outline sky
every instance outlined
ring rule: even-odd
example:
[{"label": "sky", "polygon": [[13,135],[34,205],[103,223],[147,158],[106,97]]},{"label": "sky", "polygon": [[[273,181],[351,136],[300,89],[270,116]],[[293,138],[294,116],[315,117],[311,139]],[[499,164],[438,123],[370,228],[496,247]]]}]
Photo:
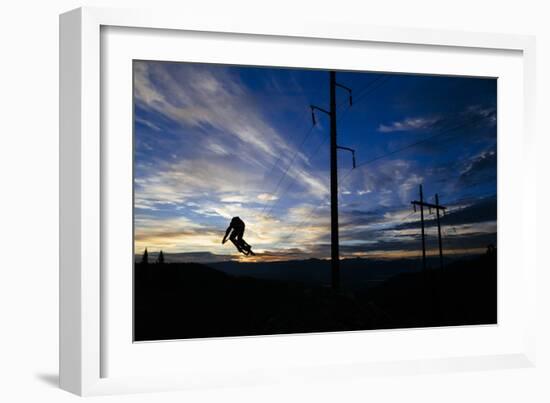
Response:
[{"label": "sky", "polygon": [[[237,66],[150,61],[134,61],[134,214],[136,254],[163,251],[181,260],[202,262],[227,260],[268,261],[330,257],[330,180],[329,149],[330,123],[327,114],[315,111],[316,125],[312,121],[310,104],[329,110],[329,72],[322,70]],[[436,192],[447,211],[441,219],[444,254],[454,256],[483,252],[489,244],[496,244],[497,79],[368,72],[337,71],[336,82],[353,89],[352,107],[345,89],[337,88],[337,137],[339,145],[356,149],[357,168],[352,169],[351,152],[338,151],[340,258],[407,258],[421,256],[420,211],[414,211],[410,201],[419,199],[419,185],[423,186],[424,199],[433,204]],[[226,228],[233,216],[238,216],[247,224],[244,237],[257,254],[254,258],[240,255],[231,243],[220,244]],[[427,254],[437,254],[437,229],[434,211],[425,211]]]}]

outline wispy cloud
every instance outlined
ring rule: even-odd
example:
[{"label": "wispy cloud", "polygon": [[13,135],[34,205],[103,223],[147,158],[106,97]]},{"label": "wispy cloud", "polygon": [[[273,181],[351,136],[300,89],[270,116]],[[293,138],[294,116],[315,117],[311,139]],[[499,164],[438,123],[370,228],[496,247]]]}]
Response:
[{"label": "wispy cloud", "polygon": [[407,118],[401,121],[395,121],[389,124],[379,124],[378,131],[383,133],[398,132],[414,131],[432,128],[440,121],[440,118],[434,117],[418,117],[414,118]]},{"label": "wispy cloud", "polygon": [[258,152],[273,158],[283,153],[292,152],[291,148],[274,127],[270,125],[260,111],[253,103],[246,89],[237,79],[227,72],[218,68],[215,74],[206,67],[187,64],[174,67],[172,63],[135,62],[134,68],[135,76],[135,99],[138,104],[160,114],[178,124],[187,127],[213,128],[230,135],[250,147],[251,159]]},{"label": "wispy cloud", "polygon": [[[330,224],[328,147],[316,148],[317,141],[328,135],[328,129],[317,125],[303,148],[298,146],[310,126],[306,108],[312,101],[326,105],[325,74],[272,69],[253,69],[185,63],[135,62],[136,147],[134,192],[135,208],[136,249],[162,250],[195,259],[240,259],[232,245],[221,245],[221,238],[231,217],[240,216],[246,223],[245,237],[258,253],[258,259],[273,260],[311,257],[330,258]],[[357,149],[359,162],[373,158],[407,144],[407,137],[380,134],[431,131],[477,119],[474,130],[461,131],[452,147],[442,148],[441,144],[456,134],[407,150],[356,169],[339,182],[340,217],[342,257],[365,256],[413,256],[418,250],[418,217],[411,213],[410,201],[417,196],[419,184],[424,184],[427,194],[458,194],[471,184],[486,183],[487,175],[496,173],[496,155],[491,148],[496,143],[494,131],[487,128],[496,123],[496,109],[485,106],[466,106],[469,99],[460,104],[439,108],[433,102],[407,111],[394,111],[389,104],[372,106],[384,112],[368,116],[387,116],[386,121],[370,121],[366,123],[379,130],[371,136],[358,137],[364,127],[351,120],[342,129],[342,136]],[[484,242],[483,236],[494,231],[495,220],[469,222],[464,212],[463,217],[448,215],[447,222],[455,220],[453,237],[472,237]],[[342,73],[342,82],[352,79],[362,80],[359,73]],[[461,209],[474,204],[475,200],[462,204]],[[447,110],[463,111],[449,116]],[[479,105],[492,103],[480,99]]]},{"label": "wispy cloud", "polygon": [[258,200],[265,201],[273,201],[278,199],[279,198],[275,195],[267,193],[262,193],[257,196]]},{"label": "wispy cloud", "polygon": [[497,159],[496,148],[494,147],[483,151],[466,162],[464,169],[460,173],[459,181],[464,185],[477,184],[486,183],[486,182],[496,178]]},{"label": "wispy cloud", "polygon": [[493,126],[497,124],[497,111],[496,107],[492,106],[476,105],[469,105],[463,115],[479,120],[481,124],[482,123]]},{"label": "wispy cloud", "polygon": [[[324,173],[309,170],[309,159],[291,141],[294,137],[286,132],[284,137],[258,106],[253,95],[237,76],[220,67],[212,68],[201,65],[148,62],[135,62],[135,104],[149,115],[158,115],[177,127],[178,137],[168,144],[162,143],[170,132],[146,142],[138,132],[141,145],[149,155],[159,154],[157,161],[141,159],[135,164],[140,173],[136,181],[136,207],[155,210],[159,205],[170,203],[178,206],[200,195],[203,200],[214,199],[226,202],[238,198],[243,202],[267,202],[279,199],[279,195],[265,192],[273,190],[284,169],[288,180],[296,183],[293,190],[319,198],[324,197],[328,190]],[[161,127],[138,115],[135,121],[155,130]],[[270,177],[263,177],[275,162],[279,161]],[[160,153],[151,143],[164,146],[165,153]],[[166,153],[170,154],[172,158],[166,158]]]},{"label": "wispy cloud", "polygon": [[157,125],[149,121],[149,120],[138,117],[136,117],[135,120],[136,123],[143,125],[157,132],[161,131],[162,129]]},{"label": "wispy cloud", "polygon": [[373,208],[378,205],[392,206],[399,204],[407,203],[419,184],[425,179],[415,171],[416,169],[415,162],[403,159],[392,159],[390,160],[382,160],[376,164],[359,168],[351,173],[349,177],[341,185],[343,191],[350,191],[349,195],[363,196],[361,203],[369,208]]}]

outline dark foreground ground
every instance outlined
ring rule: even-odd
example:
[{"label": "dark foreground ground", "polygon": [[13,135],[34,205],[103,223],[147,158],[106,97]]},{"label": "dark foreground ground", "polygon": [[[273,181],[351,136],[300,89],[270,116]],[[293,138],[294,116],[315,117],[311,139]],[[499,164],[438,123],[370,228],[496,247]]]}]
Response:
[{"label": "dark foreground ground", "polygon": [[[228,274],[204,265],[183,263],[135,265],[135,341],[274,334],[443,326],[493,324],[497,322],[497,275],[495,255],[484,255],[476,258],[450,263],[442,270],[406,271],[367,287],[345,287],[339,292],[334,292],[328,287],[314,283],[290,282]],[[362,270],[370,270],[367,264]]]}]

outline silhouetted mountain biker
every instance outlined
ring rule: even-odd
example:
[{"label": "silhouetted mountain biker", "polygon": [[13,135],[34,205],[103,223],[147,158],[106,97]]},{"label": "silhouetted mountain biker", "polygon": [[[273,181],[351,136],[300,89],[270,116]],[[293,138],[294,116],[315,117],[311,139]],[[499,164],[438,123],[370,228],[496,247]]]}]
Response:
[{"label": "silhouetted mountain biker", "polygon": [[227,240],[228,235],[229,238],[236,247],[238,251],[247,255],[251,254],[254,255],[250,247],[243,238],[244,233],[245,229],[245,223],[238,217],[233,217],[229,225],[223,238],[222,243],[223,245]]}]

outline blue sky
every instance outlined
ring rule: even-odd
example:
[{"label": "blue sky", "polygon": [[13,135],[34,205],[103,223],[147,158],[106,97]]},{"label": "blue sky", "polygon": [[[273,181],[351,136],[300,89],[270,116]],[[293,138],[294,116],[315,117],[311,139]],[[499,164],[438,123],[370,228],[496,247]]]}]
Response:
[{"label": "blue sky", "polygon": [[[134,61],[135,147],[135,232],[136,254],[145,249],[177,253],[185,260],[211,260],[241,259],[230,244],[221,245],[221,239],[232,216],[239,216],[247,223],[245,238],[258,253],[257,260],[278,260],[330,256],[329,155],[329,120],[323,113],[316,113],[317,125],[312,125],[310,103],[328,109],[329,98],[328,71],[315,70],[250,67],[161,62]],[[410,201],[418,198],[418,185],[423,184],[425,198],[432,203],[436,192],[449,213],[442,219],[445,249],[448,254],[478,253],[496,241],[496,80],[490,79],[354,72],[337,72],[337,81],[353,89],[354,104],[350,109],[346,91],[338,90],[337,105],[338,143],[356,149],[358,167],[352,171],[351,154],[339,151],[339,188],[341,257],[399,258],[419,256],[419,213],[414,213]],[[427,212],[428,254],[435,253],[437,242],[433,216]]]}]

